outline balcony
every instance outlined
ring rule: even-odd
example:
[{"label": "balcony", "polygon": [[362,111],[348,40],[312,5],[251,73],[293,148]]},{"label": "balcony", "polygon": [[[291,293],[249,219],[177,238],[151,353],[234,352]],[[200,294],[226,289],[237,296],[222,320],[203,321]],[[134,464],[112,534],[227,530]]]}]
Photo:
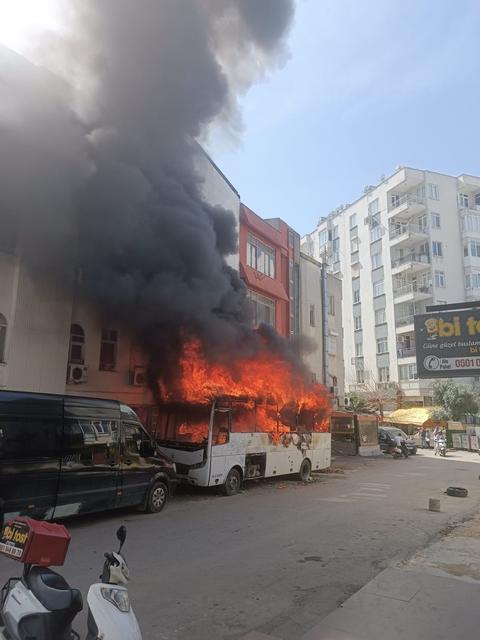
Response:
[{"label": "balcony", "polygon": [[408,380],[400,380],[399,384],[402,391],[406,397],[410,397],[427,396],[431,397],[433,393],[432,388],[433,380],[425,379],[412,379]]},{"label": "balcony", "polygon": [[407,348],[403,345],[401,344],[397,344],[397,358],[400,359],[415,358],[416,356],[416,348],[414,347]]},{"label": "balcony", "polygon": [[414,315],[406,315],[395,319],[396,330],[397,334],[405,333],[409,333],[414,331]]},{"label": "balcony", "polygon": [[391,220],[393,218],[403,220],[407,220],[412,217],[421,213],[425,210],[426,205],[424,200],[413,194],[408,193],[402,196],[396,196],[392,195],[391,198],[388,209],[388,215]]},{"label": "balcony", "polygon": [[407,270],[414,273],[430,268],[430,258],[428,254],[419,254],[412,253],[397,259],[393,260],[391,264],[392,268],[392,275],[399,274]]},{"label": "balcony", "polygon": [[389,238],[391,247],[408,247],[424,241],[429,237],[428,229],[419,227],[419,225],[408,223],[401,223],[395,225],[390,228]]},{"label": "balcony", "polygon": [[424,300],[432,296],[433,292],[433,289],[431,285],[427,286],[423,286],[416,283],[407,283],[407,284],[394,288],[393,293],[394,303],[397,304],[408,302]]},{"label": "balcony", "polygon": [[468,301],[480,301],[480,287],[474,287],[466,290],[466,297]]}]

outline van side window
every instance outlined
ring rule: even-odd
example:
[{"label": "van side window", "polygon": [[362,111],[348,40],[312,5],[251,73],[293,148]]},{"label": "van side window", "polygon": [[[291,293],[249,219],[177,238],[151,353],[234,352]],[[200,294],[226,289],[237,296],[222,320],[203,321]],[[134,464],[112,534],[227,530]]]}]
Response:
[{"label": "van side window", "polygon": [[84,419],[80,418],[78,419],[69,419],[65,421],[64,432],[64,438],[66,443],[71,446],[81,446],[98,443],[111,444],[118,442],[118,423],[113,420],[106,420]]},{"label": "van side window", "polygon": [[0,418],[0,460],[51,457],[59,457],[60,449],[62,425],[60,420],[49,418],[42,419],[24,418],[15,419],[10,417],[6,418]]},{"label": "van side window", "polygon": [[230,410],[220,410],[216,409],[214,413],[212,429],[212,445],[219,445],[228,443],[229,434]]},{"label": "van side window", "polygon": [[123,422],[124,435],[125,441],[125,450],[128,452],[141,455],[142,451],[142,444],[151,444],[151,439],[139,425],[134,423]]}]

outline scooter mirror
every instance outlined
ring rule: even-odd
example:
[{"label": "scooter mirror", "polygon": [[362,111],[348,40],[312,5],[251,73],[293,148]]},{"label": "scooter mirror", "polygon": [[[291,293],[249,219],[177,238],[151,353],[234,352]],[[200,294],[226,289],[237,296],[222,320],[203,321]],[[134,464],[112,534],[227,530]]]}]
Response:
[{"label": "scooter mirror", "polygon": [[125,526],[123,525],[121,526],[120,526],[116,533],[118,539],[120,543],[119,552],[120,552],[125,542],[127,534],[127,530]]}]

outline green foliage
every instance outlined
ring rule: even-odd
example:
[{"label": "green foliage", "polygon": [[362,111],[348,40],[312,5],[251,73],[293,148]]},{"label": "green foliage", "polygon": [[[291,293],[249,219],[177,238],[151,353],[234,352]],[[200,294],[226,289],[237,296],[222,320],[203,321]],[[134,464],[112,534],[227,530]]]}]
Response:
[{"label": "green foliage", "polygon": [[459,421],[467,414],[475,414],[479,411],[479,406],[476,394],[466,385],[457,384],[450,379],[435,381],[433,388],[433,402],[441,407],[443,411],[437,411],[439,417],[433,414],[433,418],[439,420],[445,419]]},{"label": "green foliage", "polygon": [[351,411],[356,412],[368,412],[369,408],[368,401],[366,397],[362,395],[353,393],[349,395],[349,404],[348,406]]}]

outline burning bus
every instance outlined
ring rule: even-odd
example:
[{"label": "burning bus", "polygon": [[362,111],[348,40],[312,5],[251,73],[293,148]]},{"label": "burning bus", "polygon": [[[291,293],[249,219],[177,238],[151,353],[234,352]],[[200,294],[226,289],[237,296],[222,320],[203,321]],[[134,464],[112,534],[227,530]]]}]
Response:
[{"label": "burning bus", "polygon": [[238,492],[243,481],[297,473],[305,481],[312,473],[330,466],[330,399],[323,386],[317,385],[306,385],[301,375],[287,362],[263,355],[236,361],[228,366],[209,363],[202,356],[200,345],[192,340],[185,347],[179,363],[180,373],[176,390],[168,390],[159,382],[163,398],[152,433],[164,453],[174,460],[179,478],[188,484],[205,487],[220,486],[228,496]]}]

